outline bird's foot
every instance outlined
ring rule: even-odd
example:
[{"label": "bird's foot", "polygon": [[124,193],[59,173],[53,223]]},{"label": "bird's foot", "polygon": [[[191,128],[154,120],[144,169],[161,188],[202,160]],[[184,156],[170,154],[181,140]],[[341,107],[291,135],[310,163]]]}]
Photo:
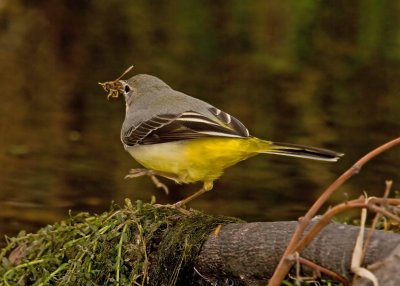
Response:
[{"label": "bird's foot", "polygon": [[128,174],[125,177],[125,179],[135,178],[143,176],[149,176],[154,175],[154,171],[146,169],[140,168],[136,168],[138,169],[130,169]]},{"label": "bird's foot", "polygon": [[170,205],[172,204],[165,204],[167,205],[159,204],[154,204],[152,205],[156,208],[166,207],[175,209],[179,211],[185,215],[189,215],[191,212],[188,210],[187,210],[181,206],[174,204]]},{"label": "bird's foot", "polygon": [[169,193],[169,190],[167,186],[161,182],[159,180],[156,176],[157,175],[162,175],[155,172],[157,171],[139,168],[137,169],[131,169],[127,175],[126,174],[125,179],[137,178],[138,177],[145,176],[149,176],[157,188],[162,188],[168,196]]},{"label": "bird's foot", "polygon": [[172,207],[177,208],[182,208],[185,204],[184,200],[180,200],[182,201],[179,201],[171,205]]}]

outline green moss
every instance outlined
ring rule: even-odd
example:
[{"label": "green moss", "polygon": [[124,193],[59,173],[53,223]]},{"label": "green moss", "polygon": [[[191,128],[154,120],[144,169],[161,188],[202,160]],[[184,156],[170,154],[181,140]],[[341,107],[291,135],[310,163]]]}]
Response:
[{"label": "green moss", "polygon": [[211,232],[219,225],[239,221],[238,219],[219,216],[212,216],[193,210],[183,212],[167,206],[157,206],[137,201],[134,206],[127,199],[124,208],[116,208],[100,215],[92,216],[86,213],[81,213],[59,223],[42,228],[36,233],[28,234],[21,232],[17,237],[9,238],[7,246],[1,250],[0,285],[174,285],[193,280],[193,262],[203,243]]}]

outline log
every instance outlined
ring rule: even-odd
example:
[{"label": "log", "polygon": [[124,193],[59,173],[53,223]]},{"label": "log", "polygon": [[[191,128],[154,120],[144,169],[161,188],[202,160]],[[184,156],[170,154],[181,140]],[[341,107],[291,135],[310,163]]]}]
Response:
[{"label": "log", "polygon": [[[378,280],[380,286],[396,286],[400,285],[400,244],[392,252],[392,253],[382,261],[379,261],[373,264],[368,266],[368,268],[375,276]],[[373,286],[372,282],[366,279],[362,278],[357,280],[353,286]]]},{"label": "log", "polygon": [[[44,227],[35,233],[26,234],[22,232],[17,237],[9,238],[9,242],[5,248],[0,250],[0,276],[5,285],[27,284],[98,285],[119,284],[124,285],[129,282],[140,285],[145,281],[149,285],[204,285],[204,280],[215,285],[264,285],[271,276],[298,222],[277,222],[239,223],[239,219],[208,215],[194,210],[186,211],[136,202],[135,206],[128,200],[125,208],[119,209],[93,216],[83,213],[71,217],[65,221]],[[305,258],[351,279],[350,266],[351,256],[360,227],[332,223],[325,228],[300,255]],[[400,285],[399,253],[391,251],[400,246],[400,235],[382,231],[375,231],[369,246],[364,262],[365,266],[373,265],[381,285]],[[383,263],[378,263],[388,257]]]},{"label": "log", "polygon": [[[272,275],[279,260],[285,249],[296,226],[297,221],[289,221],[285,222],[260,222],[240,224],[230,224],[223,226],[217,235],[212,233],[203,245],[200,253],[195,262],[195,267],[198,273],[209,282],[228,281],[238,281],[248,285],[264,285]],[[331,223],[323,230],[301,254],[301,256],[335,272],[347,278],[351,278],[350,267],[351,257],[357,236],[361,228],[354,226]],[[400,243],[400,235],[388,232],[376,230],[371,238],[367,252],[364,259],[364,265],[367,266],[378,262],[388,257],[391,253]],[[396,280],[393,285],[400,285],[399,270],[391,280]]]}]

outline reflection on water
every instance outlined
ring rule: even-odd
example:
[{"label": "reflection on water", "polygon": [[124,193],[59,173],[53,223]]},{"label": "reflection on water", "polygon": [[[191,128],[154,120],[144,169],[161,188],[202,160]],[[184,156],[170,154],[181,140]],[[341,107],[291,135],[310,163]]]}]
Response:
[{"label": "reflection on water", "polygon": [[[157,75],[176,89],[205,100],[240,118],[254,135],[262,138],[329,148],[346,153],[345,157],[336,164],[264,155],[257,156],[232,168],[217,182],[213,190],[190,205],[208,212],[236,216],[249,220],[271,220],[292,219],[302,214],[323,189],[362,155],[373,148],[399,135],[400,28],[398,14],[400,7],[397,1],[375,2],[362,2],[355,8],[342,1],[321,2],[315,1],[266,2],[261,0],[246,4],[242,1],[174,1],[167,5],[161,1],[126,1],[117,5],[111,1],[18,1],[4,1],[0,8],[0,81],[2,101],[0,107],[0,233],[12,235],[21,229],[33,230],[42,225],[62,219],[68,215],[68,210],[98,212],[108,209],[112,200],[121,205],[125,197],[149,201],[152,194],[162,203],[173,203],[196,190],[200,185],[181,186],[168,182],[173,194],[167,197],[146,178],[126,181],[122,178],[130,168],[138,166],[123,149],[119,140],[119,132],[124,112],[122,100],[109,102],[97,82],[113,79],[131,64],[135,65],[134,72]],[[400,152],[398,148],[373,160],[363,171],[344,186],[334,200],[356,197],[364,190],[371,194],[382,193],[385,179],[394,179],[397,189],[400,181],[398,170]]]}]

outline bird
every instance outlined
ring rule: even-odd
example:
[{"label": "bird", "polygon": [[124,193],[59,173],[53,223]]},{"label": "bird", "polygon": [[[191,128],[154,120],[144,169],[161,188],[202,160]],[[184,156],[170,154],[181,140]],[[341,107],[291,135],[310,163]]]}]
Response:
[{"label": "bird", "polygon": [[203,194],[213,189],[213,183],[222,176],[224,170],[239,162],[260,154],[273,154],[317,160],[336,162],[343,154],[331,150],[294,144],[276,142],[260,139],[251,135],[243,123],[233,116],[206,102],[174,89],[157,77],[146,74],[137,74],[126,80],[120,79],[134,67],[130,66],[116,81],[98,82],[108,94],[107,98],[116,98],[120,95],[124,96],[126,109],[124,121],[121,130],[120,137],[124,148],[143,168],[131,169],[125,178],[134,178],[142,176],[149,176],[157,187],[164,189],[168,195],[168,188],[157,177],[163,177],[174,181],[179,184],[202,182],[202,186],[198,191],[173,205],[179,208]]}]

